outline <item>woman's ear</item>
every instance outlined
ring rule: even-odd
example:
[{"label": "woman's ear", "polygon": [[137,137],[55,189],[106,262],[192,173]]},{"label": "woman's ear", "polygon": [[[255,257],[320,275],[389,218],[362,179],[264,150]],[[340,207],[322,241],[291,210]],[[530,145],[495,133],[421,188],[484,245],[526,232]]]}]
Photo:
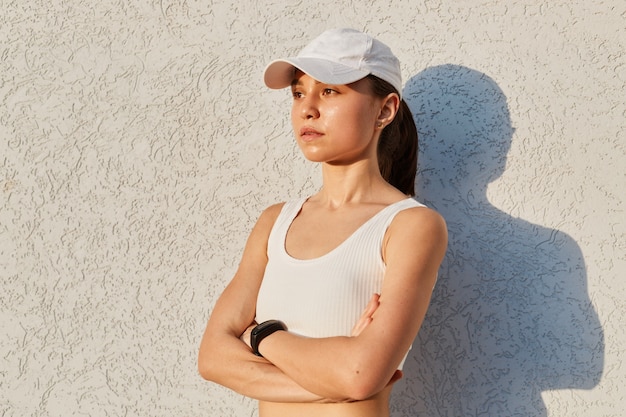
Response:
[{"label": "woman's ear", "polygon": [[400,106],[400,99],[397,93],[391,93],[382,100],[380,113],[377,119],[377,126],[386,126],[392,122],[396,115]]}]

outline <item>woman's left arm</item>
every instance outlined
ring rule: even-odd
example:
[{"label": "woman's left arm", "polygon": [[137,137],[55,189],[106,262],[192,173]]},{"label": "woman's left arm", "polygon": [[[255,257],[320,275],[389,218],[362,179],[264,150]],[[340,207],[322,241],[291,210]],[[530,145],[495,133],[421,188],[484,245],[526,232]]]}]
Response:
[{"label": "woman's left arm", "polygon": [[282,331],[276,332],[264,339],[258,348],[263,356],[304,388],[323,397],[342,401],[366,399],[379,392],[389,383],[402,359],[416,336],[426,314],[439,267],[447,248],[447,230],[443,218],[433,210],[425,208],[412,208],[398,213],[387,231],[383,247],[383,257],[387,266],[378,306],[371,318],[371,322],[355,337],[307,338]]}]

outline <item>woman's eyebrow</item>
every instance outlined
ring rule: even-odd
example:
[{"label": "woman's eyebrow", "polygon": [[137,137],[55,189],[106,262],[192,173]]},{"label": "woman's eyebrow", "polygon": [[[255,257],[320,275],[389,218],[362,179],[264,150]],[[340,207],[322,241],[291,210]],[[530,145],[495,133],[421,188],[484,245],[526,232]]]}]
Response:
[{"label": "woman's eyebrow", "polygon": [[[294,78],[291,83],[291,85],[292,87],[297,86],[302,86],[303,84],[300,80],[300,78]],[[314,83],[317,84],[321,84],[323,83],[317,80],[314,80]]]}]

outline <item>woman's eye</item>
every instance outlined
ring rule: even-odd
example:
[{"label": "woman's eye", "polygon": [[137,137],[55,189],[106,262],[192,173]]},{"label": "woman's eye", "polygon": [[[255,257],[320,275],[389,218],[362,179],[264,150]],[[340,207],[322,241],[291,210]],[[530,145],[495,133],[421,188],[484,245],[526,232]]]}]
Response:
[{"label": "woman's eye", "polygon": [[325,88],[324,90],[324,94],[326,95],[336,93],[336,91],[330,88]]},{"label": "woman's eye", "polygon": [[293,91],[292,93],[292,97],[295,98],[300,98],[302,97],[302,93],[298,91]]}]

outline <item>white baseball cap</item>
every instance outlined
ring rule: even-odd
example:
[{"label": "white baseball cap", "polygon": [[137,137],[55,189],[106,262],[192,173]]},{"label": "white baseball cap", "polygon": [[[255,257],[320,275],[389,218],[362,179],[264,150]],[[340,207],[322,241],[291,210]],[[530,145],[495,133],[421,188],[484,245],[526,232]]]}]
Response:
[{"label": "white baseball cap", "polygon": [[266,68],[264,72],[264,82],[271,89],[281,89],[291,85],[296,68],[317,80],[328,84],[341,85],[355,82],[371,74],[391,84],[401,95],[402,87],[401,71],[399,61],[387,45],[362,32],[352,29],[341,28],[329,30],[324,32],[308,44],[297,56],[273,61]]}]

